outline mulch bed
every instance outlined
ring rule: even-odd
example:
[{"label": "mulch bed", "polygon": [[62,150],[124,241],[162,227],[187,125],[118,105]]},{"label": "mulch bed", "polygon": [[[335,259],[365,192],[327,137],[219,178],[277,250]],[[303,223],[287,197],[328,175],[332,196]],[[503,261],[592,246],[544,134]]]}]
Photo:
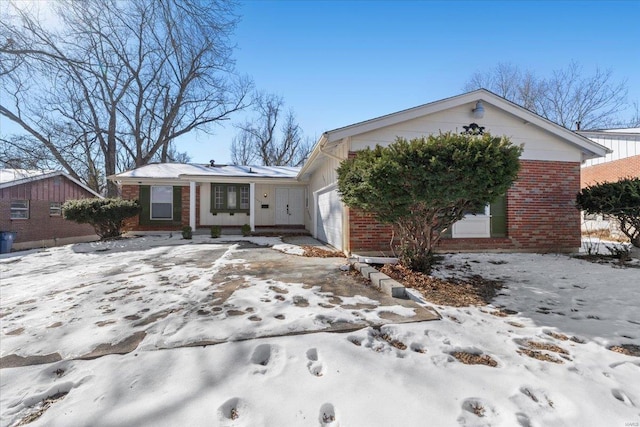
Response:
[{"label": "mulch bed", "polygon": [[489,303],[503,286],[500,282],[485,279],[479,276],[473,276],[464,280],[452,279],[447,280],[431,277],[425,274],[413,271],[399,264],[387,264],[380,268],[381,272],[410,288],[418,289],[427,301],[438,304],[456,307],[475,306],[481,306]]},{"label": "mulch bed", "polygon": [[317,247],[313,246],[301,246],[304,251],[303,256],[308,257],[316,257],[323,258],[340,257],[345,258],[344,253],[337,251],[332,251]]}]

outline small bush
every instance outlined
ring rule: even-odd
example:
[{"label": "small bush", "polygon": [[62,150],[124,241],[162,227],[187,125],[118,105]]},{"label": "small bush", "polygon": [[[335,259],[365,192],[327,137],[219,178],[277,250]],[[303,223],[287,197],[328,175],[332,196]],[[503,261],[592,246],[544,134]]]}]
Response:
[{"label": "small bush", "polygon": [[192,239],[193,235],[193,232],[192,227],[188,226],[184,226],[182,229],[182,237],[189,240]]},{"label": "small bush", "polygon": [[211,226],[210,231],[211,237],[214,238],[219,238],[221,234],[221,226],[217,225],[213,225],[215,226]]},{"label": "small bush", "polygon": [[244,224],[241,229],[241,231],[242,235],[246,237],[251,235],[251,228],[248,224]]},{"label": "small bush", "polygon": [[640,177],[622,179],[617,182],[611,182],[599,183],[585,188],[577,195],[576,202],[577,207],[589,214],[599,214],[612,216],[618,220],[620,224],[620,230],[629,238],[632,245],[636,247],[640,247]]},{"label": "small bush", "polygon": [[118,198],[100,199],[102,198],[93,198],[89,199],[69,200],[63,204],[62,208],[66,219],[82,224],[88,224],[92,225],[97,235],[102,239],[117,237],[123,234],[121,230],[124,224],[124,220],[138,214],[140,210],[140,206],[137,200],[125,200]]},{"label": "small bush", "polygon": [[623,264],[631,259],[631,254],[632,244],[624,244],[620,245],[604,245],[610,253],[612,257],[619,260],[621,264]]}]

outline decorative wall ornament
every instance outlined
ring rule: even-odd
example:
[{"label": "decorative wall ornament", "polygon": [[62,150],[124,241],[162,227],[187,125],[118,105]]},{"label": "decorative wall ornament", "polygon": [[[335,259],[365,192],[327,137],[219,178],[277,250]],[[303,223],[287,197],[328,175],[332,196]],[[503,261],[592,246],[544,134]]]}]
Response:
[{"label": "decorative wall ornament", "polygon": [[479,125],[475,123],[471,123],[467,126],[463,126],[464,130],[461,134],[466,135],[483,135],[484,133],[485,127],[483,126],[479,126]]}]

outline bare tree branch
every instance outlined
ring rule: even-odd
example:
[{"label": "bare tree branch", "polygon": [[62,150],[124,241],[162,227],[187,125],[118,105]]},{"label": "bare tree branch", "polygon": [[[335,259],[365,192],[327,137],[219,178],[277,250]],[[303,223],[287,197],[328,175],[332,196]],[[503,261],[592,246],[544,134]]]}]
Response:
[{"label": "bare tree branch", "polygon": [[[232,0],[86,0],[82,1],[61,0],[48,3],[57,20],[55,26],[46,26],[32,13],[9,4],[10,13],[0,23],[0,115],[20,125],[44,151],[34,147],[33,153],[48,152],[59,166],[97,190],[103,187],[107,176],[130,167],[143,165],[152,161],[167,161],[188,158],[172,145],[176,138],[195,130],[209,131],[215,124],[247,106],[252,83],[235,72],[230,37],[237,22]],[[27,138],[6,138],[12,155],[24,155]],[[107,182],[107,195],[114,195],[117,187]],[[6,104],[5,99],[14,101],[12,106]]]},{"label": "bare tree branch", "polygon": [[236,126],[240,131],[233,141],[231,149],[232,161],[236,164],[248,164],[258,159],[266,166],[300,166],[305,160],[311,149],[311,144],[309,140],[305,139],[292,111],[283,114],[284,102],[281,97],[271,94],[260,93],[255,96],[254,105],[254,110],[257,115],[256,119]]},{"label": "bare tree branch", "polygon": [[485,88],[542,116],[569,129],[575,128],[578,121],[582,129],[604,128],[620,122],[619,116],[627,107],[627,80],[616,82],[610,70],[604,71],[597,68],[592,75],[585,75],[581,66],[576,62],[571,62],[566,68],[554,70],[548,78],[539,78],[530,71],[521,71],[516,65],[500,63],[493,69],[483,73],[477,72],[472,75],[464,87],[466,91]]}]

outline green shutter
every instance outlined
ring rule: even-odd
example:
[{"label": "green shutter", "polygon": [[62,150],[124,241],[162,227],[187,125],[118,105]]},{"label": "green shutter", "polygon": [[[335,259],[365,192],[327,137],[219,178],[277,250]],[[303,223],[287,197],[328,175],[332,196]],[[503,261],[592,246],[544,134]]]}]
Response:
[{"label": "green shutter", "polygon": [[180,186],[173,186],[173,223],[181,224],[182,220],[181,214],[182,210],[182,194],[183,188]]},{"label": "green shutter", "polygon": [[491,222],[490,220],[491,232],[491,237],[507,237],[506,210],[506,195],[502,195],[493,203],[490,206]]},{"label": "green shutter", "polygon": [[149,225],[151,221],[150,218],[150,186],[139,186],[139,202],[141,207],[141,211],[139,217],[139,225]]}]

